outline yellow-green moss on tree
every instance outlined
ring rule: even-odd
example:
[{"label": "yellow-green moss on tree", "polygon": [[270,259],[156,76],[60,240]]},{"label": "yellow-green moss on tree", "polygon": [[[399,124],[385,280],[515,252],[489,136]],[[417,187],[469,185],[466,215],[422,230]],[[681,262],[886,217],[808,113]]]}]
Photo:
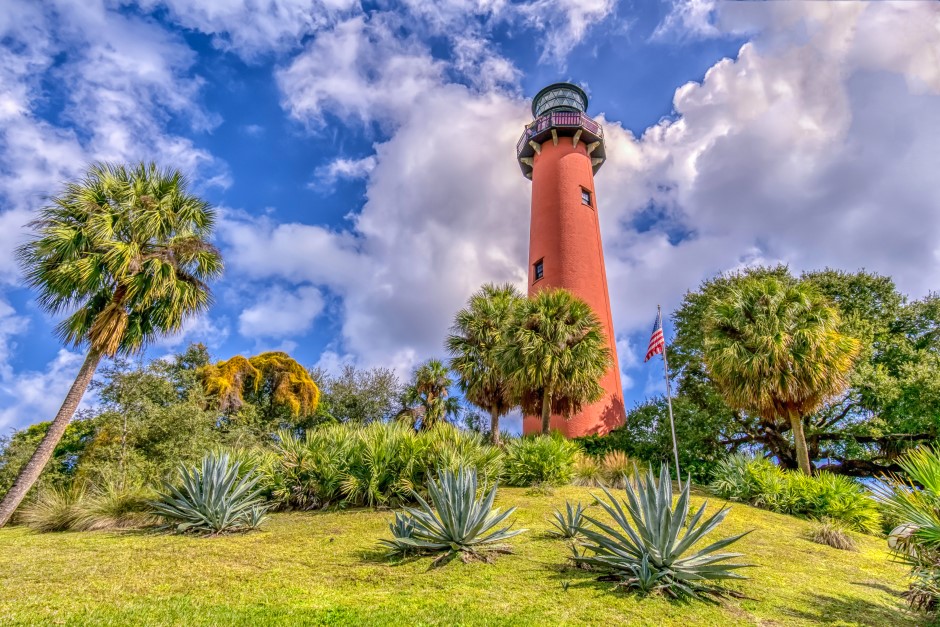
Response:
[{"label": "yellow-green moss on tree", "polygon": [[311,415],[316,411],[320,398],[320,390],[305,368],[284,352],[275,351],[262,353],[248,358],[240,355],[203,367],[199,372],[199,378],[209,399],[217,409],[228,414],[238,412],[246,402],[256,405],[266,418],[286,412],[292,419]]}]

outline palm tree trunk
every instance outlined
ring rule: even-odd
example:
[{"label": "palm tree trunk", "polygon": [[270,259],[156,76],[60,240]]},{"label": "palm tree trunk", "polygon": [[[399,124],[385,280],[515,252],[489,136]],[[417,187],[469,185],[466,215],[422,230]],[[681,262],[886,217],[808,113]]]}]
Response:
[{"label": "palm tree trunk", "polygon": [[39,477],[52,456],[94,375],[101,358],[101,353],[92,349],[88,354],[62,405],[41,442],[27,464],[20,472],[13,485],[0,503],[0,527],[5,526],[17,508]]},{"label": "palm tree trunk", "polygon": [[490,434],[492,445],[499,445],[500,441],[499,422],[499,411],[495,407],[490,410],[491,416],[491,430]]},{"label": "palm tree trunk", "polygon": [[542,408],[542,433],[548,435],[550,428],[551,406],[551,393],[547,388],[543,391]]},{"label": "palm tree trunk", "polygon": [[807,475],[811,475],[812,473],[804,431],[803,427],[802,418],[796,410],[789,410],[789,416],[791,423],[791,430],[792,428],[796,456],[800,470]]}]

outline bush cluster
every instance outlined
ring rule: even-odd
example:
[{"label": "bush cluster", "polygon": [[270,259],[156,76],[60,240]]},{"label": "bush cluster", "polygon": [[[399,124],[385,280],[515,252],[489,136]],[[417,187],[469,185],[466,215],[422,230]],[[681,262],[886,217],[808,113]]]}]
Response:
[{"label": "bush cluster", "polygon": [[530,436],[509,441],[505,447],[504,476],[508,486],[532,486],[537,485],[558,486],[570,483],[574,472],[575,462],[580,450],[577,445],[556,432],[549,436]]},{"label": "bush cluster", "polygon": [[273,450],[262,453],[241,453],[258,458],[256,464],[263,477],[262,483],[274,506],[284,509],[315,509],[337,504],[357,506],[395,506],[413,501],[412,490],[425,495],[427,478],[439,469],[454,470],[462,466],[474,469],[485,483],[497,482],[502,470],[502,454],[499,449],[489,446],[480,434],[461,430],[445,423],[421,432],[401,423],[373,423],[364,426],[328,425],[309,431],[302,437],[287,431],[280,432]]},{"label": "bush cluster", "polygon": [[709,489],[721,498],[748,503],[771,511],[821,520],[826,518],[843,523],[849,529],[870,533],[880,532],[880,516],[878,504],[861,484],[848,477],[823,472],[813,476],[808,476],[799,472],[783,470],[768,460],[734,455],[718,463]]},{"label": "bush cluster", "polygon": [[[416,502],[414,495],[426,496],[429,478],[442,471],[473,470],[483,484],[495,485],[499,480],[514,486],[559,485],[570,483],[580,448],[560,435],[518,438],[508,442],[503,450],[487,443],[482,435],[444,423],[420,432],[405,424],[376,422],[365,425],[330,424],[311,429],[302,435],[292,430],[279,431],[272,447],[218,448],[205,456],[201,465],[179,464],[175,481],[165,484],[160,494],[142,487],[86,489],[77,484],[67,488],[42,488],[21,510],[17,519],[39,531],[99,529],[149,525],[162,519],[180,530],[213,533],[253,528],[266,508],[306,510],[335,506],[395,507]],[[624,455],[614,455],[600,465],[606,486],[620,481],[628,460]],[[248,473],[252,475],[249,499],[235,494]],[[213,460],[219,462],[210,469],[205,464]],[[241,500],[250,502],[239,510]],[[241,516],[248,511],[254,518]]]}]

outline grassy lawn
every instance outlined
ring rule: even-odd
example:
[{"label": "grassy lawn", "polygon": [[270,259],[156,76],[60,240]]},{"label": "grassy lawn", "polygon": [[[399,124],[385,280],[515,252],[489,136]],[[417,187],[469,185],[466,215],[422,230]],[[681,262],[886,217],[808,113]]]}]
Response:
[{"label": "grassy lawn", "polygon": [[545,537],[550,512],[567,499],[591,502],[590,489],[566,487],[549,496],[528,494],[524,489],[501,489],[498,501],[504,507],[517,504],[516,524],[531,530],[512,540],[516,554],[500,556],[494,564],[452,562],[443,568],[429,569],[431,557],[391,564],[383,560],[375,542],[386,534],[391,512],[361,510],[273,515],[263,531],[241,536],[195,538],[140,532],[102,532],[37,534],[20,527],[0,530],[0,624],[133,625],[574,625],[578,624],[695,625],[759,624],[914,625],[924,620],[907,609],[898,595],[906,588],[904,568],[891,562],[882,539],[859,536],[859,553],[839,551],[806,540],[810,523],[736,504],[716,537],[754,528],[754,532],[732,547],[757,566],[746,573],[752,578],[735,586],[747,599],[728,599],[717,604],[677,602],[655,597],[642,599],[593,580],[591,573],[563,568],[568,550],[562,541]]}]

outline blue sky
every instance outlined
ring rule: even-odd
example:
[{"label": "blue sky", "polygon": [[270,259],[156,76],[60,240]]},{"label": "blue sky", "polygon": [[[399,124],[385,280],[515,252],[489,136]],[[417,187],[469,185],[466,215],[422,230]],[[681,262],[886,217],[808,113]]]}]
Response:
[{"label": "blue sky", "polygon": [[405,373],[416,363],[443,354],[442,341],[452,314],[483,281],[525,281],[529,184],[519,173],[512,149],[530,115],[527,99],[550,81],[573,80],[588,89],[591,114],[606,124],[609,158],[596,181],[622,375],[628,404],[661,391],[661,363],[641,364],[657,302],[670,312],[704,277],[750,264],[785,262],[795,268],[864,268],[892,275],[912,298],[936,289],[940,272],[940,197],[933,172],[940,147],[940,11],[936,3],[724,3],[709,1],[550,0],[329,1],[7,0],[0,9],[0,431],[50,418],[82,358],[56,341],[52,321],[36,309],[11,256],[32,210],[90,161],[155,159],[188,171],[198,192],[220,208],[218,241],[227,261],[226,277],[215,286],[217,304],[181,334],[152,347],[147,356],[166,355],[192,341],[204,341],[216,357],[284,348],[306,365],[384,365]]}]

